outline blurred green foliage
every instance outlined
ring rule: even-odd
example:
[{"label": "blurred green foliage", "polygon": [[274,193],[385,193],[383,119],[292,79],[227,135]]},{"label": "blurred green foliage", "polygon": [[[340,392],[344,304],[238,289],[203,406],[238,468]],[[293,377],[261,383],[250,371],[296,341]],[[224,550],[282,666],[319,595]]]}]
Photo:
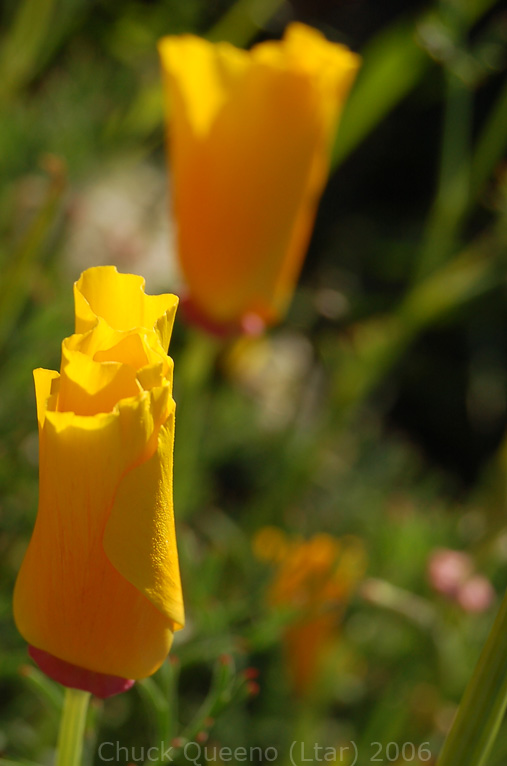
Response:
[{"label": "blurred green foliage", "polygon": [[[364,64],[338,134],[333,156],[337,170],[323,202],[305,272],[286,324],[250,346],[217,343],[178,323],[172,348],[178,416],[175,464],[175,495],[188,624],[162,670],[127,694],[92,706],[86,749],[89,763],[100,764],[99,743],[113,740],[128,748],[175,741],[176,762],[185,763],[184,739],[236,747],[278,748],[280,764],[289,764],[289,746],[295,740],[335,747],[356,741],[362,763],[375,754],[371,743],[425,743],[435,756],[492,622],[495,605],[476,613],[437,593],[428,580],[428,560],[437,547],[463,550],[501,597],[507,585],[506,470],[507,373],[506,246],[507,179],[505,161],[507,94],[505,83],[507,20],[500,3],[489,0],[445,0],[415,5],[381,23],[361,46]],[[144,190],[137,174],[148,164],[164,177],[162,106],[155,41],[164,34],[190,31],[242,45],[279,34],[294,15],[355,47],[363,39],[344,8],[266,0],[164,0],[120,2],[116,0],[5,0],[0,9],[0,584],[0,762],[51,764],[62,692],[30,665],[11,615],[11,591],[33,523],[37,501],[37,440],[31,369],[58,365],[60,340],[72,330],[71,282],[79,268],[97,263],[97,252],[85,243],[86,261],[73,259],[77,227],[97,181],[107,186],[118,165]],[[280,527],[290,536],[353,535],[363,541],[368,557],[368,574],[347,610],[319,682],[308,698],[296,699],[289,684],[281,638],[293,615],[272,608],[266,596],[272,571],[252,554],[252,537],[265,524]],[[117,232],[130,223],[122,209],[112,206],[108,225],[83,219],[119,267],[145,273]],[[507,732],[500,733],[491,765],[505,761]],[[259,669],[257,696],[244,671],[252,665]],[[157,286],[172,289],[168,254],[166,269]],[[358,11],[372,10],[365,0]]]}]

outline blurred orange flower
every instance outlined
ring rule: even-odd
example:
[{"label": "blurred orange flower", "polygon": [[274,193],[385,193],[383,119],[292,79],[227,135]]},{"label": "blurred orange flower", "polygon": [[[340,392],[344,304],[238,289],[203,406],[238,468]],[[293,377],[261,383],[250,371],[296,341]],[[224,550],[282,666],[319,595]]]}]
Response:
[{"label": "blurred orange flower", "polygon": [[337,635],[344,609],[358,582],[363,578],[366,566],[366,553],[360,539],[350,536],[336,538],[326,534],[319,534],[308,540],[287,538],[281,530],[273,527],[266,527],[258,532],[254,540],[254,551],[258,557],[276,564],[277,568],[268,592],[268,601],[273,607],[295,609],[294,619],[284,631],[284,646],[290,680],[296,693],[301,696],[311,691],[317,678],[323,657]]},{"label": "blurred orange flower", "polygon": [[359,57],[343,46],[329,42],[318,31],[299,23],[289,25],[283,40],[260,43],[247,52],[226,43],[214,44],[191,35],[163,38],[159,43],[169,121],[169,159],[178,243],[178,257],[188,293],[185,304],[190,317],[215,331],[260,331],[263,326],[278,322],[287,309],[309,240],[317,205],[329,172],[329,154],[341,111],[359,65]]},{"label": "blurred orange flower", "polygon": [[75,334],[63,341],[61,371],[34,370],[39,426],[40,466],[39,508],[34,531],[14,589],[14,616],[20,632],[32,647],[31,654],[46,672],[66,684],[97,692],[104,675],[134,680],[150,675],[161,665],[171,645],[174,630],[182,627],[184,618],[172,504],[172,459],[174,427],[174,402],[172,396],[173,361],[166,355],[178,299],[173,295],[146,296],[142,277],[118,273],[114,267],[99,267],[84,272],[75,286]]}]

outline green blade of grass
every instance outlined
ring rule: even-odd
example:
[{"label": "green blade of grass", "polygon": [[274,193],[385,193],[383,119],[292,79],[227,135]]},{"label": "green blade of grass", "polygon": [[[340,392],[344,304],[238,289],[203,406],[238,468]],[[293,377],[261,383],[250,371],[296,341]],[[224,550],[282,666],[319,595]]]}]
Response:
[{"label": "green blade of grass", "polygon": [[363,63],[356,83],[346,104],[340,124],[332,153],[332,164],[335,168],[347,157],[376,126],[415,86],[431,62],[425,51],[416,42],[414,22],[404,20],[393,25],[376,36],[366,47],[362,53]]},{"label": "green blade of grass", "polygon": [[10,96],[26,83],[30,79],[37,67],[41,49],[44,45],[52,20],[55,8],[55,0],[25,0],[20,6],[11,28],[4,37],[0,49],[0,70],[2,74],[0,82],[0,102]]},{"label": "green blade of grass", "polygon": [[44,243],[52,227],[59,210],[61,199],[65,189],[65,175],[59,161],[52,161],[50,169],[51,175],[44,201],[22,240],[12,253],[3,268],[2,281],[0,285],[0,347],[6,342],[19,315],[24,305],[36,275],[34,266],[41,254]]},{"label": "green blade of grass", "polygon": [[[418,38],[418,30],[429,22],[434,23],[440,19],[437,12],[426,13],[417,20],[407,19],[398,20],[389,27],[376,35],[366,46],[362,52],[363,62],[357,81],[345,106],[332,153],[332,165],[336,168],[387,115],[398,103],[414,89],[432,62],[430,55]],[[470,27],[475,23],[495,4],[496,0],[476,0],[465,4],[461,11],[465,29]]]},{"label": "green blade of grass", "polygon": [[458,712],[437,762],[438,766],[485,766],[502,722],[507,706],[507,595],[506,595],[490,634],[459,707]]},{"label": "green blade of grass", "polygon": [[243,47],[249,44],[255,35],[276,12],[283,4],[284,0],[238,0],[208,32],[205,37],[212,42],[227,41],[239,47]]},{"label": "green blade of grass", "polygon": [[497,164],[502,160],[507,144],[507,82],[506,82],[496,101],[477,141],[472,161],[471,172],[471,190],[476,195],[480,193],[485,183]]}]

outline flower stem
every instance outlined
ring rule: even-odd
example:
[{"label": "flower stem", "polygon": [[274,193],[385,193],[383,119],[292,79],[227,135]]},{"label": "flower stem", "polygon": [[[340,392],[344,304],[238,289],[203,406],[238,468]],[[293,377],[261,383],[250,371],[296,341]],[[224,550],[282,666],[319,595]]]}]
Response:
[{"label": "flower stem", "polygon": [[83,746],[83,736],[90,693],[72,688],[66,688],[58,739],[56,766],[80,766]]},{"label": "flower stem", "polygon": [[506,594],[490,634],[484,647],[472,677],[465,692],[456,716],[437,763],[438,766],[485,766],[496,737],[507,706],[507,594]]}]

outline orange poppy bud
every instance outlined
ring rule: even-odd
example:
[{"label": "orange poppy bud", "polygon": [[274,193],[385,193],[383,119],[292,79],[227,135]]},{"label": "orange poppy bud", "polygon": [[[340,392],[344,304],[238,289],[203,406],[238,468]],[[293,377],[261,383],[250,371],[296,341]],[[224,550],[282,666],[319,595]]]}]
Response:
[{"label": "orange poppy bud", "polygon": [[149,676],[161,665],[171,645],[173,632],[184,624],[184,616],[173,515],[172,486],[174,403],[172,396],[173,362],[166,354],[178,299],[172,295],[147,296],[142,277],[119,274],[113,266],[88,269],[75,284],[76,334],[63,341],[60,373],[39,369],[34,372],[39,426],[40,475],[39,506],[34,531],[16,583],[14,598],[14,615],[19,631],[32,647],[31,654],[46,672],[67,685],[86,688],[104,697],[111,692],[107,677],[117,677],[117,682]]},{"label": "orange poppy bud", "polygon": [[359,57],[343,46],[327,41],[318,31],[297,22],[289,26],[283,40],[260,43],[247,52],[226,43],[214,44],[190,35],[163,38],[159,43],[169,120],[169,159],[179,261],[188,293],[185,303],[189,316],[216,331],[257,331],[280,320],[286,310],[303,262],[318,203],[329,172],[329,154],[342,107],[359,66]]}]

